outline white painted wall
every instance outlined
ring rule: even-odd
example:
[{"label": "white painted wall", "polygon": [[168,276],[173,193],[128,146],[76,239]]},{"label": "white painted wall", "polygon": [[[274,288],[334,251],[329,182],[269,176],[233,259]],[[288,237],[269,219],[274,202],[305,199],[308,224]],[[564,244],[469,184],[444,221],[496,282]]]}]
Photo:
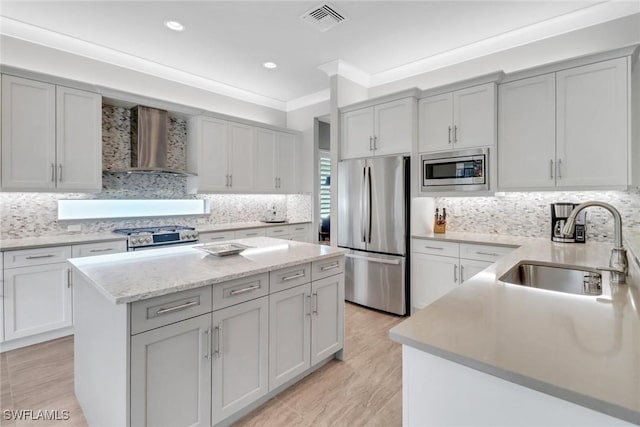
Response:
[{"label": "white painted wall", "polygon": [[372,98],[415,87],[426,89],[440,86],[501,70],[509,73],[545,64],[614,49],[633,44],[640,43],[640,13],[608,22],[510,49],[404,79],[378,86],[369,88],[369,96]]},{"label": "white painted wall", "polygon": [[0,39],[0,64],[52,75],[112,89],[184,105],[200,109],[234,116],[282,127],[286,126],[287,114],[282,111],[231,98],[198,88],[99,61],[2,35]]}]

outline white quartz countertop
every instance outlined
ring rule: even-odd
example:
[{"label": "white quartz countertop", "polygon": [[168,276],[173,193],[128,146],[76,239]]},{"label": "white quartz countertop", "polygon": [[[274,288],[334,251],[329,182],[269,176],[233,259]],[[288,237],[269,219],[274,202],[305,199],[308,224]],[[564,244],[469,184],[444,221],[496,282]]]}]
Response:
[{"label": "white quartz countertop", "polygon": [[[599,296],[573,295],[505,283],[498,279],[520,261],[537,261],[595,268],[608,265],[611,243],[561,244],[545,239],[520,238],[521,246],[466,282],[455,290],[416,313],[389,331],[393,340],[499,377],[640,425],[640,269],[629,252],[630,272],[627,285],[610,285],[608,272],[603,273],[603,294]],[[485,240],[447,233],[454,240],[496,244],[498,239]]]},{"label": "white quartz countertop", "polygon": [[[30,237],[22,238],[0,239],[0,251],[38,248],[43,247],[71,245],[75,244],[94,243],[111,241],[126,240],[127,236],[108,232],[106,233],[79,233],[59,235]],[[282,226],[311,223],[308,221],[300,221],[298,222],[275,223],[253,222],[249,222],[222,224],[212,224],[195,226],[196,230],[201,233],[223,231],[229,231],[245,229]]]},{"label": "white quartz countertop", "polygon": [[[462,243],[468,243],[489,244],[497,246],[513,247],[517,247],[521,245],[531,238],[525,238],[516,236],[493,234],[488,234],[461,232],[452,232],[451,231],[444,233],[432,233],[434,232],[416,233],[412,234],[412,238],[419,239],[457,242]],[[539,238],[532,238],[536,240],[546,240]]]},{"label": "white quartz countertop", "polygon": [[263,237],[232,240],[253,247],[237,255],[217,257],[196,249],[201,245],[177,246],[167,248],[71,259],[69,263],[108,299],[116,304],[128,303],[185,290],[209,285],[330,257],[342,255],[345,251],[334,247]]}]

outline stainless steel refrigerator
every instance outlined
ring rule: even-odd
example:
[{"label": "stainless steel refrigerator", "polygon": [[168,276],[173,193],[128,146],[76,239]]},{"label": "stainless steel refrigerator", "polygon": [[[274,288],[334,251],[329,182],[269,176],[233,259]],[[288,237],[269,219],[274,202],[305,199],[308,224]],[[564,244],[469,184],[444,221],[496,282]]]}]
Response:
[{"label": "stainless steel refrigerator", "polygon": [[409,222],[409,158],[400,156],[340,161],[338,168],[338,246],[349,249],[346,258],[345,299],[358,304],[401,315],[407,314],[408,300],[408,282],[407,241]]}]

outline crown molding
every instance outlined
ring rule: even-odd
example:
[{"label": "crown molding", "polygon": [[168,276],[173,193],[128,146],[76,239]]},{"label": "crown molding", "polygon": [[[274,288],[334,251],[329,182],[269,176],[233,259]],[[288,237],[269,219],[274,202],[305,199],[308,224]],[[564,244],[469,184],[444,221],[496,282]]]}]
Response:
[{"label": "crown molding", "polygon": [[330,89],[326,89],[321,91],[300,97],[286,102],[286,111],[288,112],[331,100],[330,99]]},{"label": "crown molding", "polygon": [[366,88],[370,88],[370,82],[371,76],[367,73],[353,65],[341,59],[339,59],[320,65],[318,68],[326,73],[330,77],[336,75],[338,75],[348,79]]}]

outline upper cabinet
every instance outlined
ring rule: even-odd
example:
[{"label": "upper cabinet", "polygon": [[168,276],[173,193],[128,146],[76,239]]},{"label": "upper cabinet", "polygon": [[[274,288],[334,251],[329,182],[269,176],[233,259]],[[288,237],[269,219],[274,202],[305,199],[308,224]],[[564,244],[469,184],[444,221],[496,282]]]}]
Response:
[{"label": "upper cabinet", "polygon": [[340,147],[341,159],[346,159],[410,153],[414,132],[414,123],[415,101],[414,97],[408,97],[368,107],[352,110],[342,111],[341,116],[341,130]]},{"label": "upper cabinet", "polygon": [[628,142],[627,135],[628,109],[627,58],[620,58],[515,81],[501,85],[499,89],[499,125],[498,156],[499,190],[560,188],[573,189],[592,189],[618,187],[626,187],[628,180]]},{"label": "upper cabinet", "polygon": [[102,140],[101,95],[93,93],[2,74],[2,190],[7,191],[100,191],[102,182]]},{"label": "upper cabinet", "polygon": [[490,146],[495,143],[496,129],[496,87],[494,82],[424,98],[419,101],[419,137],[418,152],[433,152],[476,147]]},{"label": "upper cabinet", "polygon": [[297,160],[298,139],[295,133],[274,130],[205,116],[198,116],[190,119],[188,134],[189,141],[188,158],[188,170],[199,175],[190,179],[191,191],[206,192],[277,193],[293,193],[298,191],[296,176],[298,171]]}]

